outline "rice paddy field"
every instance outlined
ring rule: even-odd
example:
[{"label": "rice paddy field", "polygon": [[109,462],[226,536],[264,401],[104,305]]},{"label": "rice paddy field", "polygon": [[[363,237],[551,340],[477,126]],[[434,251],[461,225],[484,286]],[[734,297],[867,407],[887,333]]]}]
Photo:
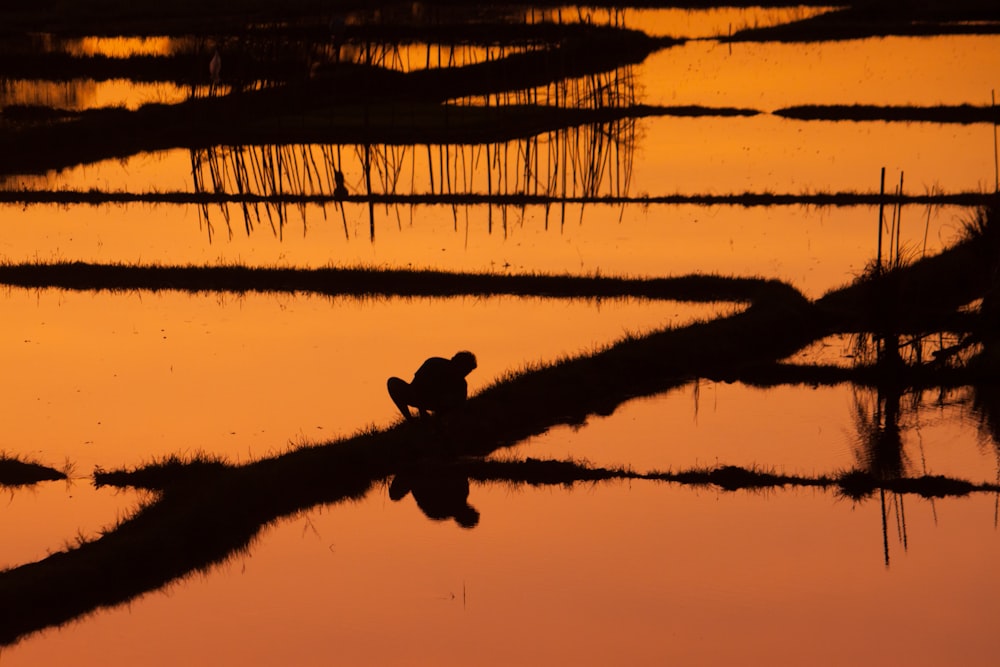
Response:
[{"label": "rice paddy field", "polygon": [[[980,371],[997,334],[971,317],[995,311],[996,244],[985,261],[958,260],[854,317],[838,300],[856,281],[921,266],[967,241],[975,221],[996,208],[1000,12],[972,1],[925,14],[810,5],[773,7],[353,5],[294,0],[281,10],[240,2],[194,21],[149,7],[80,20],[44,1],[5,16],[0,104],[0,462],[34,463],[56,479],[25,480],[1,465],[0,664],[217,665],[994,664],[1000,553],[1000,455],[995,366]],[[465,412],[405,422],[386,391],[387,377],[410,378],[426,357],[476,353]]]}]

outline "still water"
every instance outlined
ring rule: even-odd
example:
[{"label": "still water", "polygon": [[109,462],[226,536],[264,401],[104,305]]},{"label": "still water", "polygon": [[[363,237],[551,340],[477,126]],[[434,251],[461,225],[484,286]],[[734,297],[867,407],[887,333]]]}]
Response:
[{"label": "still water", "polygon": [[[992,664],[1000,547],[996,494],[941,499],[887,493],[857,500],[829,491],[786,487],[755,493],[641,480],[542,486],[472,482],[468,501],[480,518],[473,529],[426,517],[411,494],[393,501],[386,479],[357,501],[318,506],[266,526],[250,546],[220,565],[0,650],[3,665],[72,664],[421,665],[666,664]],[[385,377],[411,374],[424,358],[469,348],[480,358],[469,384],[474,393],[532,365],[589,353],[624,337],[734,313],[740,304],[497,298],[353,299],[305,295],[109,292],[6,289],[0,292],[3,429],[0,450],[68,471],[70,481],[6,490],[0,567],[12,568],[95,538],[155,496],[92,486],[90,473],[203,453],[240,463],[394,424],[399,418],[384,391]],[[660,51],[628,73],[635,98],[649,104],[747,107],[763,113],[746,118],[645,118],[614,129],[600,149],[568,131],[536,138],[530,149],[542,162],[522,160],[527,145],[378,147],[373,191],[384,195],[518,193],[530,187],[549,195],[635,198],[685,194],[876,192],[881,167],[909,193],[983,191],[995,183],[990,125],[799,122],[769,113],[792,104],[985,104],[1000,64],[996,37],[881,38],[817,44],[721,44],[707,38]],[[202,265],[415,267],[470,272],[675,276],[697,272],[782,279],[814,298],[859,276],[875,252],[877,211],[869,207],[756,207],[588,202],[527,206],[367,203],[331,200],[248,211],[237,204],[3,205],[0,260]],[[699,381],[623,404],[611,415],[556,428],[493,455],[497,459],[549,458],[645,472],[734,464],[808,477],[870,466],[869,432],[878,404],[873,390],[848,385],[759,387]],[[342,170],[350,195],[364,195],[367,164],[358,145],[175,150],[8,179],[6,188],[143,193],[232,191],[232,166],[277,150],[289,156],[280,194],[328,194],[331,170]],[[899,419],[901,475],[945,475],[980,483],[1000,480],[1000,449],[986,428],[972,387],[906,396]],[[79,108],[183,99],[184,89],[108,82],[7,86],[14,102]],[[623,14],[656,34],[701,38],[802,17],[811,9]],[[967,208],[904,206],[901,245],[910,259],[936,252],[958,238]],[[116,55],[114,43],[83,39],[61,48]],[[823,354],[849,364],[850,341],[831,341]],[[134,47],[155,54],[181,46],[153,38]],[[317,178],[295,180],[312,164]]]},{"label": "still water", "polygon": [[[394,504],[380,488],[361,502],[316,509],[269,528],[249,550],[221,566],[136,602],[5,649],[2,658],[12,664],[45,664],[72,655],[76,664],[172,664],[193,658],[196,663],[409,665],[416,664],[605,664],[623,659],[639,665],[677,660],[690,664],[855,664],[858,654],[875,664],[941,664],[956,659],[965,664],[988,664],[992,649],[991,619],[998,590],[992,567],[998,547],[993,498],[934,501],[905,499],[906,544],[892,521],[889,568],[884,563],[879,502],[857,504],[822,493],[786,490],[768,494],[724,493],[711,489],[685,489],[645,482],[562,488],[520,488],[473,485],[469,498],[482,517],[474,530],[426,520],[408,498]],[[796,658],[775,658],[775,645]]]}]

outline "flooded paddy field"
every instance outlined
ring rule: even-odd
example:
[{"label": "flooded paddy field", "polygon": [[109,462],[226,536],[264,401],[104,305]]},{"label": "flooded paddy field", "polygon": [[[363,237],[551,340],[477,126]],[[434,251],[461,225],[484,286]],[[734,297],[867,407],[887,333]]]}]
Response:
[{"label": "flooded paddy field", "polygon": [[[247,1],[245,13],[205,11],[200,29],[163,6],[89,21],[40,6],[31,31],[12,13],[0,86],[0,355],[5,373],[0,462],[39,464],[50,481],[24,482],[1,466],[6,536],[0,555],[0,662],[12,665],[56,664],[554,664],[991,664],[1000,549],[1000,423],[996,387],[996,72],[1000,71],[1000,14],[976,3],[917,14],[819,6],[724,8],[347,6],[292,0],[280,11]],[[467,400],[456,410],[405,421],[386,390],[390,375],[410,380],[425,358],[474,351]]]}]

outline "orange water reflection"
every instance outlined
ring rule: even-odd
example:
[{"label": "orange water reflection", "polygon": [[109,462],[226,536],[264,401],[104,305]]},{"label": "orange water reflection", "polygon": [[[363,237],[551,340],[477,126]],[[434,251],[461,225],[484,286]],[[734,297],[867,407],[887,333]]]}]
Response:
[{"label": "orange water reflection", "polygon": [[795,6],[785,7],[717,7],[692,9],[677,7],[637,7],[609,8],[574,6],[550,8],[529,8],[524,11],[524,22],[587,23],[597,25],[612,25],[645,32],[651,36],[690,39],[700,39],[724,36],[743,29],[768,27],[805,19],[830,11],[834,7]]},{"label": "orange water reflection", "polygon": [[853,503],[810,491],[783,491],[762,495],[637,483],[596,485],[567,490],[473,485],[470,501],[483,513],[480,525],[472,531],[424,519],[410,502],[390,503],[380,490],[365,501],[315,510],[276,526],[250,550],[212,573],[58,631],[49,631],[3,652],[10,665],[45,664],[71,654],[79,665],[134,662],[168,666],[197,654],[200,662],[252,664],[318,664],[333,655],[346,664],[411,665],[614,664],[775,664],[774,645],[786,646],[798,662],[821,665],[854,664],[859,658],[877,664],[939,665],[957,659],[968,665],[992,664],[990,611],[1000,583],[992,565],[1000,551],[991,498],[937,501],[906,500],[908,548],[894,528],[889,535],[891,567],[884,566],[879,502]]},{"label": "orange water reflection", "polygon": [[744,107],[767,111],[800,104],[948,105],[967,104],[988,105],[996,84],[990,73],[1000,70],[1000,53],[995,36],[936,36],[932,38],[892,37],[817,43],[739,43],[731,45],[708,41],[691,42],[652,54],[641,67],[647,103]]},{"label": "orange water reflection", "polygon": [[[45,456],[46,464],[58,468],[69,464],[69,481],[45,482],[26,487],[0,488],[3,504],[0,510],[5,538],[0,549],[0,568],[6,568],[41,559],[50,554],[76,545],[79,540],[94,539],[132,512],[143,497],[135,492],[111,488],[95,489],[90,479],[92,468],[82,469],[71,460],[50,460]],[[6,432],[3,439],[7,443],[4,450],[8,455],[23,454],[24,450],[18,448],[13,432]]]},{"label": "orange water reflection", "polygon": [[168,56],[180,52],[194,49],[198,42],[193,38],[185,38],[162,36],[88,36],[77,38],[64,38],[52,44],[52,48],[57,48],[61,51],[77,57],[104,56],[111,58],[126,58],[134,56]]},{"label": "orange water reflection", "polygon": [[400,418],[385,391],[386,377],[411,375],[425,358],[471,348],[479,358],[479,367],[469,379],[472,392],[527,364],[590,351],[627,335],[669,325],[680,325],[720,310],[712,305],[603,300],[598,302],[502,298],[367,300],[299,296],[75,293],[53,290],[10,290],[0,295],[6,322],[0,341],[0,365],[19,382],[0,387],[0,401],[7,415],[0,448],[34,457],[53,467],[70,460],[85,475],[98,465],[107,469],[136,465],[173,454],[204,452],[242,461],[284,451],[290,444],[321,441],[351,434],[371,424],[385,426]]},{"label": "orange water reflection", "polygon": [[[211,265],[239,262],[247,265],[317,267],[330,265],[435,268],[452,271],[532,272],[646,276],[716,273],[749,277],[756,275],[785,279],[812,297],[844,284],[861,274],[877,249],[877,208],[855,207],[829,209],[801,207],[746,208],[654,205],[649,207],[567,206],[564,222],[557,207],[547,212],[540,206],[509,210],[506,225],[494,209],[492,231],[485,206],[453,210],[447,207],[376,207],[376,238],[372,243],[366,204],[346,204],[347,230],[337,208],[308,207],[305,225],[293,207],[281,237],[266,225],[248,235],[242,228],[242,214],[236,205],[229,210],[235,226],[230,237],[220,216],[212,242],[195,209],[170,206],[35,207],[2,207],[8,232],[0,242],[0,258],[9,261],[81,261]],[[970,212],[954,208],[905,207],[903,211],[902,246],[907,257],[936,252],[956,239]]]},{"label": "orange water reflection", "polygon": [[802,122],[765,115],[741,119],[665,119],[644,124],[643,142],[633,164],[632,192],[649,194],[770,192],[775,193],[856,192],[878,192],[881,167],[887,167],[887,190],[899,180],[899,172],[904,172],[904,193],[923,194],[939,192],[986,191],[993,177],[992,128],[988,124],[942,125],[915,123]]},{"label": "orange water reflection", "polygon": [[133,110],[145,104],[172,104],[185,101],[195,93],[204,95],[209,87],[201,85],[195,89],[164,82],[153,83],[135,82],[114,79],[101,81],[86,79],[75,79],[70,81],[58,82],[18,80],[6,80],[0,83],[0,106],[17,105],[39,105],[74,111],[118,106]]},{"label": "orange water reflection", "polygon": [[[193,659],[212,664],[575,664],[772,664],[788,657],[805,664],[992,664],[998,540],[996,495],[932,501],[911,496],[853,502],[828,492],[786,489],[757,494],[636,482],[541,488],[473,484],[469,500],[482,517],[474,530],[426,519],[409,496],[395,503],[380,486],[362,501],[314,509],[269,527],[245,555],[156,593],[3,649],[4,664],[175,664]],[[354,301],[301,296],[120,294],[9,290],[0,293],[0,361],[11,380],[0,387],[5,427],[0,448],[60,467],[69,459],[81,479],[97,465],[112,468],[201,450],[243,461],[397,420],[384,391],[384,377],[411,372],[424,357],[468,347],[480,355],[473,390],[531,362],[591,349],[625,334],[718,313],[720,306],[496,299]],[[238,207],[230,207],[231,236],[218,208],[207,214],[218,231],[209,243],[205,220],[194,207],[4,207],[0,259],[306,266],[334,264],[642,275],[703,272],[783,278],[813,296],[851,279],[874,254],[874,210],[600,205],[518,209],[378,206],[372,242],[365,203],[348,203],[343,212],[333,206],[293,209],[281,235],[262,224],[246,234]],[[876,189],[879,167],[906,171],[909,191],[974,189],[991,175],[989,126],[797,123],[766,115],[749,119],[645,120],[633,157],[630,193]],[[828,474],[860,464],[854,393],[849,387],[759,389],[704,383],[624,405],[611,416],[539,436],[505,455],[569,457],[637,469],[739,464],[802,474]],[[950,37],[942,40],[883,40],[805,47],[694,44],[660,53],[647,63],[649,102],[773,107],[811,102],[954,103],[979,100],[996,68],[994,41]],[[79,479],[11,493],[0,566],[26,562],[111,524],[139,500],[134,494],[100,494]],[[990,481],[997,476],[996,444],[982,438],[960,400],[940,405],[924,394],[903,435],[908,470]],[[190,190],[190,155],[181,151],[72,170],[50,182],[56,187],[152,190]],[[964,210],[904,208],[904,244],[913,257],[954,240]],[[364,178],[356,160],[344,169],[355,192]],[[426,164],[415,190],[430,188]]]},{"label": "orange water reflection", "polygon": [[[620,11],[620,24],[629,28],[641,30],[652,36],[664,36],[691,39],[701,39],[715,37],[723,37],[744,29],[769,27],[802,20],[828,12],[832,7],[797,6],[793,7],[719,7],[695,10],[676,8],[627,8]],[[594,12],[594,16],[599,19],[601,12]]]},{"label": "orange water reflection", "polygon": [[[873,391],[845,385],[815,388],[784,386],[762,389],[739,384],[703,382],[661,396],[630,402],[608,418],[593,417],[584,432],[562,426],[495,456],[583,459],[596,466],[628,467],[638,471],[661,471],[733,465],[793,475],[812,476],[856,469],[867,470],[865,438],[856,421],[873,402]],[[942,475],[982,483],[994,483],[1000,476],[1000,449],[981,434],[968,396],[943,394],[934,389],[913,398],[908,395],[902,422],[902,476]]]},{"label": "orange water reflection", "polygon": [[[793,121],[766,115],[748,118],[675,118],[645,119],[637,123],[634,134],[640,141],[614,143],[595,153],[584,140],[607,128],[578,132],[577,141],[561,135],[487,146],[373,147],[379,157],[370,164],[372,193],[397,195],[424,194],[520,194],[580,197],[764,193],[793,194],[848,192],[878,193],[880,169],[885,166],[890,186],[905,174],[904,193],[917,194],[983,191],[993,183],[992,127],[983,124],[957,125]],[[239,194],[233,179],[233,153],[257,169],[262,158],[278,149],[267,147],[263,149],[220,149],[213,165],[223,175],[214,182],[205,176],[208,166],[197,159],[197,180],[192,175],[192,155],[185,150],[150,154],[80,166],[44,176],[22,176],[12,179],[17,187],[141,193],[202,191]],[[258,195],[333,195],[334,171],[342,171],[349,195],[368,193],[363,146],[323,146],[282,147],[283,170],[272,174],[276,185],[246,182],[243,190]],[[551,152],[565,141],[574,163],[565,165],[566,155]],[[525,155],[532,155],[532,164],[525,164]]]}]

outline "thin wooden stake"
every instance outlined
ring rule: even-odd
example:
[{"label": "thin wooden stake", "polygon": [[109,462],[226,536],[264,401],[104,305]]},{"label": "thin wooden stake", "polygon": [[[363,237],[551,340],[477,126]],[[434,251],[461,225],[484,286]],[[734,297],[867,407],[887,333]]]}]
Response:
[{"label": "thin wooden stake", "polygon": [[897,266],[900,264],[900,240],[902,228],[901,227],[902,205],[903,186],[904,180],[904,172],[901,170],[898,193],[899,197],[897,203],[898,211],[896,221],[896,237],[895,262]]},{"label": "thin wooden stake", "polygon": [[995,168],[995,192],[1000,192],[1000,158],[998,158],[997,132],[996,109],[995,88],[991,92],[992,104],[994,119],[994,146]]},{"label": "thin wooden stake", "polygon": [[880,201],[879,205],[878,228],[877,259],[877,271],[881,271],[882,261],[882,246],[883,224],[884,203],[885,185],[885,167],[883,166],[881,170]]}]

